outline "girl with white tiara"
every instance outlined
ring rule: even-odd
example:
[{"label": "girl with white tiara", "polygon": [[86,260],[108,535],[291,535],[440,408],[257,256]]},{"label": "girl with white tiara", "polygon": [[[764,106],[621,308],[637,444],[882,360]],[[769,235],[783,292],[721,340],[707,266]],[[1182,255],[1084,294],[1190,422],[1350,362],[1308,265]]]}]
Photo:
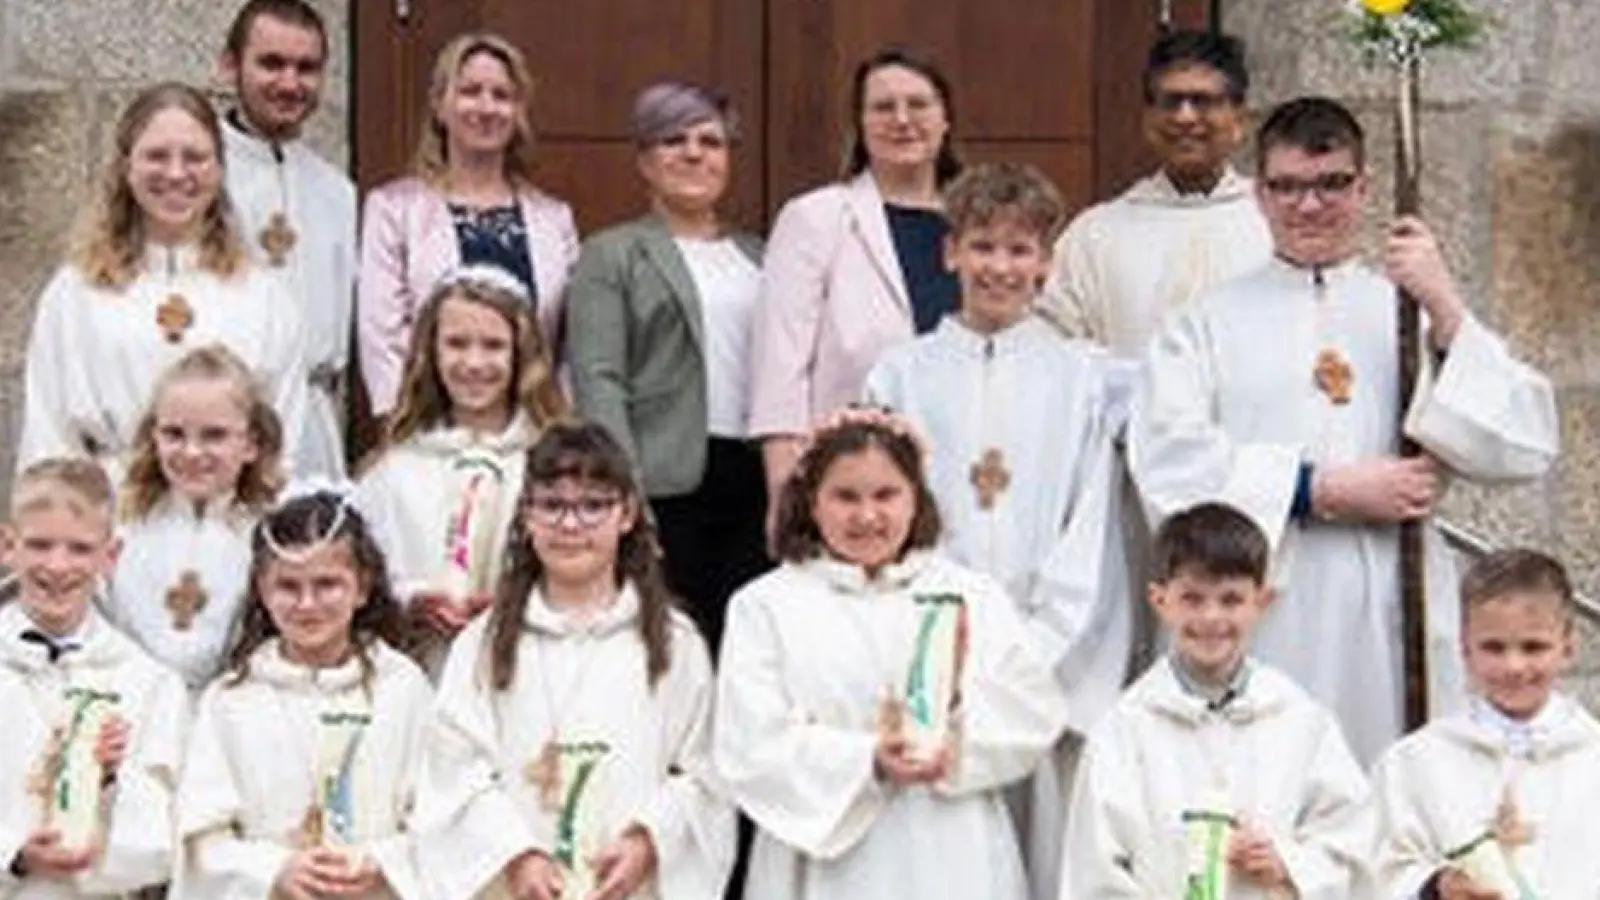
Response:
[{"label": "girl with white tiara", "polygon": [[1061,690],[1030,642],[1012,600],[996,581],[936,555],[940,520],[926,480],[923,452],[904,419],[876,410],[849,410],[818,429],[780,495],[775,544],[783,565],[745,586],[732,600],[718,678],[714,757],[719,780],[758,828],[744,895],[765,900],[913,897],[923,900],[1019,900],[1028,894],[1018,845],[1001,789],[1030,775],[1063,730],[1066,710]]},{"label": "girl with white tiara", "polygon": [[150,404],[136,429],[132,456],[119,497],[121,550],[102,605],[106,617],[145,648],[147,652],[180,673],[191,691],[198,693],[218,671],[244,595],[252,527],[281,489],[282,428],[257,381],[241,359],[220,344],[192,349],[157,379]]},{"label": "girl with white tiara", "polygon": [[319,900],[330,897],[382,900],[419,897],[408,832],[418,751],[432,700],[426,677],[398,648],[405,645],[405,619],[389,585],[380,550],[350,499],[331,489],[290,498],[264,516],[253,533],[246,605],[223,673],[201,696],[178,795],[179,866],[173,890],[175,900]]},{"label": "girl with white tiara", "polygon": [[675,608],[659,566],[657,544],[627,455],[604,428],[591,422],[550,425],[530,453],[506,565],[491,614],[470,624],[453,645],[440,685],[436,719],[425,748],[416,857],[430,896],[455,900],[711,900],[720,896],[735,856],[735,816],[711,787],[708,750],[713,682],[707,647],[689,618]]},{"label": "girl with white tiara", "polygon": [[385,552],[397,594],[421,626],[431,668],[437,669],[444,645],[490,604],[521,483],[523,459],[542,426],[568,408],[553,374],[548,342],[531,315],[527,289],[516,278],[491,265],[471,265],[455,270],[438,281],[417,318],[397,406],[389,418],[385,440],[359,482],[358,501]]}]

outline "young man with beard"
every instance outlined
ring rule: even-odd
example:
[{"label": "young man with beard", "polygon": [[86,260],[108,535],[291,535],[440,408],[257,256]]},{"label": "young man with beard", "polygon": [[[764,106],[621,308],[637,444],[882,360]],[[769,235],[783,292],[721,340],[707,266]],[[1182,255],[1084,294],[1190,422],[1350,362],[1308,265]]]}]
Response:
[{"label": "young man with beard", "polygon": [[328,58],[327,31],[320,14],[304,0],[248,0],[233,20],[219,64],[222,76],[236,89],[236,105],[225,115],[226,187],[253,260],[279,274],[299,302],[309,344],[306,354],[312,388],[306,420],[284,426],[301,432],[298,457],[290,462],[297,475],[344,473],[342,394],[347,370],[356,262],[356,193],[350,177],[312,151],[301,138],[304,124],[317,109]]}]

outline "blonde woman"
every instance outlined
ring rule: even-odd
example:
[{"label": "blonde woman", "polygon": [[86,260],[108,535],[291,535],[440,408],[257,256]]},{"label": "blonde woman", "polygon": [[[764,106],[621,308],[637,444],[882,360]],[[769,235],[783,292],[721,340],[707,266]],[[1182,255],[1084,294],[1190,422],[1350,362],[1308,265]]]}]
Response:
[{"label": "blonde woman", "polygon": [[395,407],[418,309],[440,276],[462,264],[487,264],[501,267],[522,282],[546,340],[553,350],[558,344],[563,292],[579,246],[571,208],[534,187],[532,177],[533,133],[528,109],[533,86],[522,53],[498,35],[477,33],[460,36],[445,47],[436,61],[430,93],[431,114],[421,136],[412,174],[374,190],[365,204],[358,295],[358,335],[361,365],[374,413],[384,416]]},{"label": "blonde woman", "polygon": [[65,264],[55,274],[39,300],[25,367],[25,414],[18,454],[19,470],[42,458],[61,455],[92,456],[118,479],[157,376],[194,347],[220,343],[239,356],[263,385],[288,434],[298,436],[306,405],[307,384],[301,326],[295,304],[271,275],[248,264],[222,187],[223,149],[217,115],[199,91],[167,82],[143,91],[122,114],[100,185]]}]

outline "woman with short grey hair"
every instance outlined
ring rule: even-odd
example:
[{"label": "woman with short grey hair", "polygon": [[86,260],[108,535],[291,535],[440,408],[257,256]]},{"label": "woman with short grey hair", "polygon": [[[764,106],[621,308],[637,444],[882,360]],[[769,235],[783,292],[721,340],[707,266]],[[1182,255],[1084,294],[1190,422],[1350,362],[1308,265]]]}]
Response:
[{"label": "woman with short grey hair", "polygon": [[638,163],[650,200],[650,214],[596,234],[584,243],[568,290],[567,341],[573,391],[578,410],[608,427],[630,453],[650,500],[663,547],[669,581],[704,634],[714,654],[718,651],[727,600],[733,591],[769,566],[763,545],[765,490],[760,451],[749,442],[750,326],[760,285],[761,239],[729,229],[716,209],[728,186],[731,147],[738,135],[736,114],[722,93],[697,85],[674,81],[654,84],[637,95],[631,122]]}]

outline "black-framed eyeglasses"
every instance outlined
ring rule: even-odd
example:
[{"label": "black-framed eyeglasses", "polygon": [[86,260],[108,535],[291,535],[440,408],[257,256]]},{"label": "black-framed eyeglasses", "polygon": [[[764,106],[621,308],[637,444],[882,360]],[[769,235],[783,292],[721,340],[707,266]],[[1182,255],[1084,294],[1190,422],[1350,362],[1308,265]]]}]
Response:
[{"label": "black-framed eyeglasses", "polygon": [[1178,112],[1185,106],[1190,106],[1197,114],[1207,114],[1234,105],[1235,98],[1226,92],[1186,91],[1174,91],[1158,90],[1150,98],[1151,105],[1162,112],[1171,113]]},{"label": "black-framed eyeglasses", "polygon": [[567,498],[550,495],[535,495],[529,503],[527,510],[531,518],[539,524],[549,527],[559,527],[569,516],[581,528],[591,528],[601,524],[622,501],[621,495],[612,494],[606,495],[595,494],[572,498]]},{"label": "black-framed eyeglasses", "polygon": [[1359,177],[1357,172],[1341,171],[1324,173],[1310,178],[1301,178],[1293,176],[1275,176],[1264,178],[1262,183],[1268,193],[1281,202],[1300,203],[1309,195],[1314,194],[1322,202],[1343,197],[1353,188]]}]

